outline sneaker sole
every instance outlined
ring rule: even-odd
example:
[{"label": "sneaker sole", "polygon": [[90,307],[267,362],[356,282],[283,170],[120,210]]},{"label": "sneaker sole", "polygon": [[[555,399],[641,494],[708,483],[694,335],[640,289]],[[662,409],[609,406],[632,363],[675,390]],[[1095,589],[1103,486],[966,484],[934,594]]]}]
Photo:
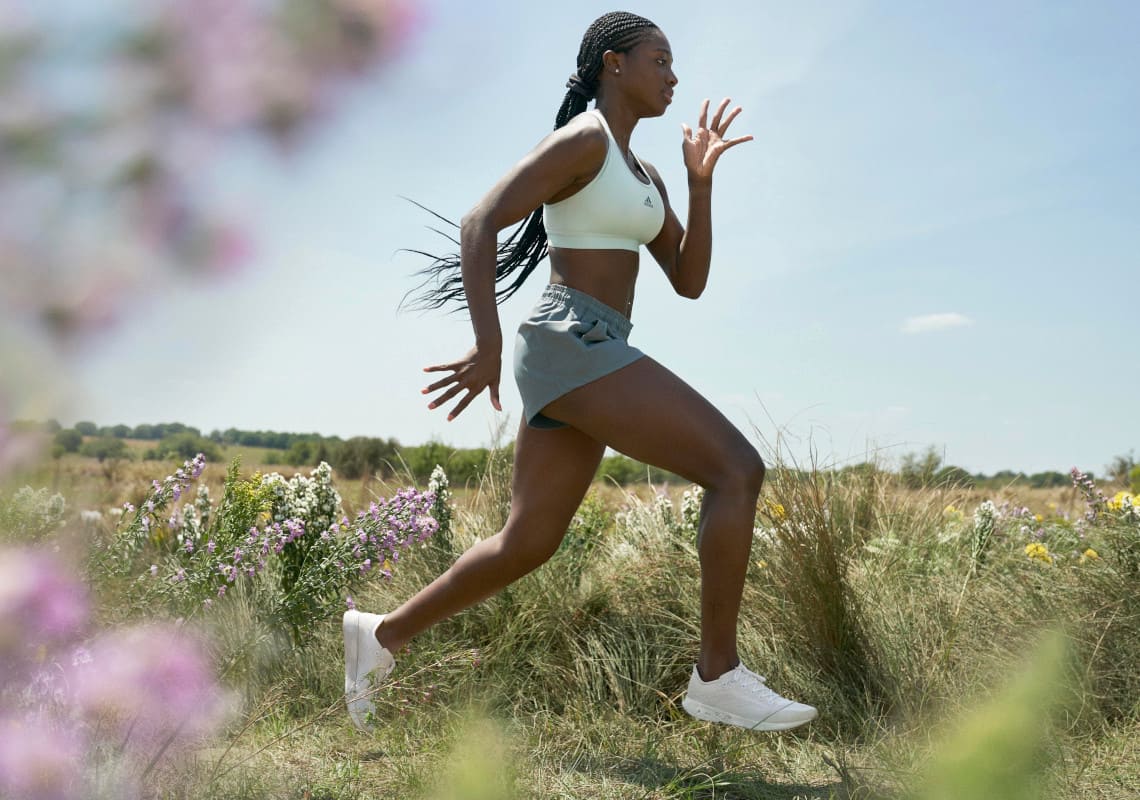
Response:
[{"label": "sneaker sole", "polygon": [[704,704],[699,701],[686,697],[682,702],[682,707],[692,717],[706,721],[730,725],[754,731],[781,731],[796,728],[816,718],[817,712],[801,719],[779,722],[754,721]]}]

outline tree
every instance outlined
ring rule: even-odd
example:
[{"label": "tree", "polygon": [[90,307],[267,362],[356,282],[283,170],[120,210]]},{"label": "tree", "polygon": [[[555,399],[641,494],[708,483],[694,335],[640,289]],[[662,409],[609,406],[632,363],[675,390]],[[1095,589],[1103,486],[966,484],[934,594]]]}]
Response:
[{"label": "tree", "polygon": [[75,424],[74,429],[84,436],[95,436],[97,432],[97,427],[94,422],[86,421],[80,421]]},{"label": "tree", "polygon": [[66,453],[75,453],[79,451],[83,443],[83,437],[76,429],[63,429],[56,433],[53,443]]},{"label": "tree", "polygon": [[131,455],[129,448],[124,440],[108,436],[89,440],[82,445],[79,451],[81,455],[95,458],[101,463],[110,460],[120,460],[129,459]]},{"label": "tree", "polygon": [[932,483],[936,486],[958,488],[975,488],[975,481],[972,475],[964,469],[956,466],[948,465],[941,468],[934,474]]},{"label": "tree", "polygon": [[1106,474],[1109,480],[1120,485],[1129,485],[1131,472],[1136,465],[1133,452],[1131,450],[1126,454],[1118,455],[1114,457],[1110,464],[1106,466]]},{"label": "tree", "polygon": [[155,425],[149,424],[141,424],[136,426],[131,433],[130,438],[142,440],[156,440],[162,437]]},{"label": "tree", "polygon": [[932,485],[936,474],[942,463],[942,458],[935,447],[931,446],[922,454],[909,453],[902,457],[899,472],[899,476],[906,488],[917,489]]},{"label": "tree", "polygon": [[176,458],[182,460],[191,460],[199,453],[203,453],[211,462],[220,459],[220,452],[217,445],[213,442],[189,431],[180,433],[168,436],[161,440],[154,450],[154,454],[159,459]]}]

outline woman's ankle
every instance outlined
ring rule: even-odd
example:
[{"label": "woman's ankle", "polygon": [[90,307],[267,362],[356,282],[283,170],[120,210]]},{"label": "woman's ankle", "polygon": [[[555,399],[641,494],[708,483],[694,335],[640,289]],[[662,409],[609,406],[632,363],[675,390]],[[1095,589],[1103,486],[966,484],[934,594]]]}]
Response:
[{"label": "woman's ankle", "polygon": [[387,619],[383,619],[377,626],[374,635],[379,644],[390,652],[394,654],[404,646],[405,641],[395,634]]}]

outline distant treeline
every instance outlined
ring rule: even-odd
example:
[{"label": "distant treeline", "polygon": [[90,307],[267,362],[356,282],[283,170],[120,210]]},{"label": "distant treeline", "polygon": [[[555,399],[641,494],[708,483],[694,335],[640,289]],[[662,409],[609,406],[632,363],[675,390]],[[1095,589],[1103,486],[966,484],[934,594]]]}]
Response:
[{"label": "distant treeline", "polygon": [[[101,426],[89,421],[77,422],[73,428],[63,428],[56,420],[46,422],[14,421],[10,427],[15,431],[37,430],[55,435],[54,455],[76,452],[103,460],[133,458],[125,440],[154,441],[155,446],[142,452],[143,459],[189,459],[199,452],[216,461],[222,457],[221,445],[265,448],[262,464],[308,467],[327,461],[343,479],[357,479],[375,474],[388,479],[410,474],[417,482],[426,482],[436,464],[443,465],[453,485],[476,484],[484,474],[492,451],[487,448],[456,448],[437,442],[414,446],[401,445],[395,438],[354,437],[347,439],[315,433],[291,433],[271,431],[214,430],[205,435],[197,428],[179,423]],[[866,472],[895,475],[908,488],[951,486],[992,490],[1015,485],[1036,488],[1064,487],[1072,483],[1068,473],[1045,471],[1031,474],[1006,470],[987,475],[944,464],[937,450],[929,447],[925,452],[906,454],[895,471],[868,462],[837,469],[837,473]],[[673,474],[617,454],[602,460],[596,477],[621,485],[649,481],[656,483],[684,481]],[[1124,480],[1136,466],[1131,454],[1118,457],[1108,468],[1108,480]],[[499,450],[509,456],[513,451],[513,443],[505,443]]]},{"label": "distant treeline", "polygon": [[[443,466],[453,486],[475,485],[484,475],[493,450],[486,448],[457,448],[437,442],[414,446],[401,445],[395,438],[354,437],[347,439],[315,433],[285,433],[272,431],[214,430],[204,436],[199,428],[178,423],[102,426],[85,421],[65,429],[54,419],[45,423],[18,421],[11,424],[14,431],[41,431],[54,435],[53,454],[58,457],[66,453],[78,453],[104,462],[137,457],[126,440],[153,441],[156,445],[141,452],[143,460],[189,459],[201,451],[211,462],[223,458],[221,446],[239,446],[265,449],[261,464],[312,468],[323,461],[329,463],[341,478],[353,480],[376,475],[388,480],[410,475],[418,483],[425,484],[437,464]],[[596,477],[622,485],[649,480],[655,483],[682,482],[678,476],[619,455],[603,459]],[[513,442],[506,442],[498,451],[509,460],[513,452]]]}]

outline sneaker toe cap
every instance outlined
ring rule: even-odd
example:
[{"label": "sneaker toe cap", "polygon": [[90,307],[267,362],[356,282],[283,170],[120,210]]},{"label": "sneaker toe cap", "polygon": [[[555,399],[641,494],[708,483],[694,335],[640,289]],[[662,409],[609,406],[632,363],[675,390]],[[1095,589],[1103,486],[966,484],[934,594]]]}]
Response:
[{"label": "sneaker toe cap", "polygon": [[766,722],[779,724],[790,723],[802,723],[816,718],[818,714],[817,709],[809,705],[795,702],[790,702],[767,718]]}]

